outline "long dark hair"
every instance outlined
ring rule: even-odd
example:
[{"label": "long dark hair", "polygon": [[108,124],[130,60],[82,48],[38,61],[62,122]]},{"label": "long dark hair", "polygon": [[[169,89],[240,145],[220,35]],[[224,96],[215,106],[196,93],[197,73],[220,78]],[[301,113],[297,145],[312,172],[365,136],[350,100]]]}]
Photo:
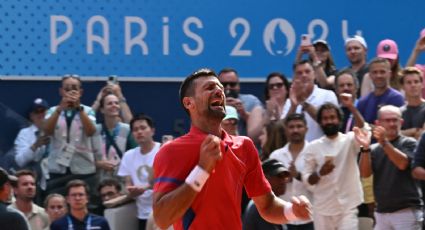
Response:
[{"label": "long dark hair", "polygon": [[271,78],[275,77],[279,77],[283,82],[286,89],[289,95],[289,93],[290,85],[288,80],[287,79],[285,75],[279,72],[272,72],[267,76],[265,85],[264,90],[264,98],[265,100],[269,100],[270,96],[269,93],[268,85],[269,83]]}]

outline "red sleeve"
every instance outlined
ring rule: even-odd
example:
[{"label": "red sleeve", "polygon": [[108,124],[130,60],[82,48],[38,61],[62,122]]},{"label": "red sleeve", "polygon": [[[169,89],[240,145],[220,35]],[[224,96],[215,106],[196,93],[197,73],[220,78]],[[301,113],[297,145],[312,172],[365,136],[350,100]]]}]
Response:
[{"label": "red sleeve", "polygon": [[245,178],[245,182],[244,185],[246,190],[249,197],[254,197],[263,195],[271,192],[271,187],[264,175],[258,153],[255,146],[251,140],[247,138],[244,142],[244,151],[246,155],[247,174]]},{"label": "red sleeve", "polygon": [[184,183],[185,179],[196,164],[198,160],[190,155],[185,147],[178,144],[170,143],[161,147],[154,160],[154,192],[163,192],[165,193],[175,189]]}]

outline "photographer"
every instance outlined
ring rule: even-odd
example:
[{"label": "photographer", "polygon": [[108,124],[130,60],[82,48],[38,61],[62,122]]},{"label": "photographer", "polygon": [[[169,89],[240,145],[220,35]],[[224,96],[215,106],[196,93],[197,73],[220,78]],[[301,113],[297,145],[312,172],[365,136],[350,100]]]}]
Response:
[{"label": "photographer", "polygon": [[100,107],[100,102],[102,98],[109,94],[113,94],[118,97],[121,110],[120,111],[120,116],[121,122],[125,123],[129,123],[133,117],[131,110],[128,105],[126,99],[123,94],[120,86],[117,79],[117,76],[110,76],[108,79],[107,84],[101,89],[97,95],[96,99],[92,105],[92,109],[97,112],[99,111]]},{"label": "photographer", "polygon": [[95,171],[95,161],[94,154],[100,150],[100,137],[95,135],[96,130],[95,123],[95,112],[89,107],[81,104],[80,100],[83,93],[80,77],[73,75],[69,75],[62,78],[62,86],[59,93],[62,97],[60,104],[49,109],[46,115],[44,127],[44,131],[46,135],[51,135],[51,140],[50,151],[48,159],[48,169],[50,178],[47,185],[47,191],[54,192],[64,194],[65,183],[72,179],[84,179],[89,184],[95,184],[87,180],[94,179]]}]

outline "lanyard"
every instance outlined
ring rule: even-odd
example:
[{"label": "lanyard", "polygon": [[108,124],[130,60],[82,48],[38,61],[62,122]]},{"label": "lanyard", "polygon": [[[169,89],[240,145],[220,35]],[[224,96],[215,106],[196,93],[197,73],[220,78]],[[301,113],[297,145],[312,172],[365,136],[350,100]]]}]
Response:
[{"label": "lanyard", "polygon": [[[69,230],[74,230],[73,224],[71,219],[69,215],[67,215],[68,229]],[[91,228],[91,217],[89,214],[86,225],[86,230],[90,230]]]}]

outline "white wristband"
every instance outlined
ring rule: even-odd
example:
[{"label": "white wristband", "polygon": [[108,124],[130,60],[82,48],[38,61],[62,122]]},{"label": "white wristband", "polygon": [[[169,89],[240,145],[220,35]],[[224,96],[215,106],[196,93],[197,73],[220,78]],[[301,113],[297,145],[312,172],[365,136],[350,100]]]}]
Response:
[{"label": "white wristband", "polygon": [[209,173],[197,165],[191,172],[185,180],[185,182],[197,192],[199,192],[203,189],[202,188],[206,182],[209,177]]},{"label": "white wristband", "polygon": [[288,202],[285,202],[284,205],[284,214],[285,218],[289,221],[293,221],[298,220],[297,216],[293,213],[293,209],[292,208],[293,204]]}]

